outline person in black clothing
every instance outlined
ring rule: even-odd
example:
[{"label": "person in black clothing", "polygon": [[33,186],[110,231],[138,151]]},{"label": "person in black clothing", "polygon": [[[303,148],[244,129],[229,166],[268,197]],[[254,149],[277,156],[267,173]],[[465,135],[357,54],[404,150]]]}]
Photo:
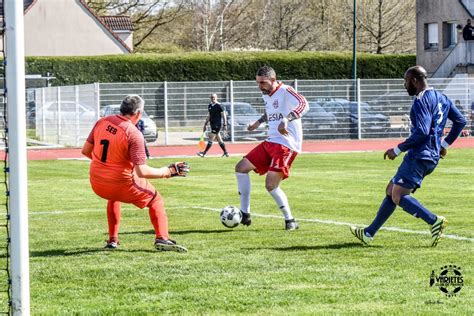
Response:
[{"label": "person in black clothing", "polygon": [[227,129],[227,119],[225,109],[221,104],[217,102],[217,94],[212,94],[210,98],[211,102],[208,106],[208,110],[209,114],[207,115],[206,120],[203,127],[203,132],[205,132],[208,123],[210,123],[211,131],[209,136],[207,145],[204,151],[197,152],[197,156],[204,157],[213,144],[213,141],[217,139],[219,145],[223,151],[222,157],[228,157],[229,155],[227,151],[224,143],[220,134],[221,127],[223,127],[225,133]]},{"label": "person in black clothing", "polygon": [[[143,134],[144,134],[145,128],[145,124],[143,120],[141,119],[140,118],[136,125],[137,129]],[[150,158],[150,154],[145,139],[144,143],[145,147],[145,153],[147,158]]]},{"label": "person in black clothing", "polygon": [[471,19],[467,19],[467,24],[464,26],[463,31],[463,36],[464,40],[474,40],[474,26],[471,25]]}]

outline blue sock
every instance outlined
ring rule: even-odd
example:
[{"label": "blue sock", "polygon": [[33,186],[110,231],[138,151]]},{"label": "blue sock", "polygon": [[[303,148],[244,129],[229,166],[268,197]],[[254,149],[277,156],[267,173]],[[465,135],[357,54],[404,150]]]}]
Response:
[{"label": "blue sock", "polygon": [[370,235],[370,237],[373,237],[380,228],[393,213],[396,208],[396,204],[393,202],[391,197],[390,196],[386,196],[384,200],[383,200],[374,220],[373,221],[364,231],[365,231],[366,235]]},{"label": "blue sock", "polygon": [[399,204],[406,212],[416,217],[420,217],[423,220],[430,225],[434,224],[437,218],[437,216],[432,213],[422,205],[415,198],[410,195],[405,195],[401,197]]}]

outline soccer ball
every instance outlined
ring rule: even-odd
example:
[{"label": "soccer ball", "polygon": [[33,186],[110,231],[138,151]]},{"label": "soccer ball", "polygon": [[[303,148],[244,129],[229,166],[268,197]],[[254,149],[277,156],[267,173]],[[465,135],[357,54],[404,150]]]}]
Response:
[{"label": "soccer ball", "polygon": [[220,215],[220,219],[223,225],[228,228],[232,228],[237,227],[240,223],[242,219],[242,214],[239,208],[238,208],[234,206],[226,206],[221,210]]}]

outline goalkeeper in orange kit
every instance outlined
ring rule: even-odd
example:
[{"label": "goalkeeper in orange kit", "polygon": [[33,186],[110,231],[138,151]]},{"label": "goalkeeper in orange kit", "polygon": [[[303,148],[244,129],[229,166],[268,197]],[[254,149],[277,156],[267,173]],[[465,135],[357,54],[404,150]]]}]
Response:
[{"label": "goalkeeper in orange kit", "polygon": [[155,229],[155,249],[162,251],[168,251],[187,252],[186,248],[169,239],[167,215],[165,211],[163,200],[159,193],[147,179],[156,178],[167,178],[177,176],[185,176],[189,171],[189,165],[184,162],[178,162],[162,168],[154,168],[147,165],[143,136],[135,125],[141,117],[144,107],[144,101],[139,95],[128,95],[121,103],[120,114],[108,116],[101,119],[94,126],[82,148],[82,153],[92,160],[90,167],[90,181],[93,191],[99,196],[107,200],[107,214],[109,238],[105,248],[114,249],[118,247],[119,243],[118,234],[120,222],[121,202],[133,204],[140,208],[148,207],[150,219]]}]

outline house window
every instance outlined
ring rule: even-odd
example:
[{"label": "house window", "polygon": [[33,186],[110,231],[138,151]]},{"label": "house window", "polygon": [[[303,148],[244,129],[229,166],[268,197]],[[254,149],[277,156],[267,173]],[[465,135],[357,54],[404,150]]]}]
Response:
[{"label": "house window", "polygon": [[425,29],[424,27],[425,35],[425,49],[437,49],[438,47],[438,27],[437,23],[427,23],[429,24],[425,24]]},{"label": "house window", "polygon": [[455,46],[457,42],[457,39],[456,24],[451,22],[443,22],[443,48],[447,48]]}]

